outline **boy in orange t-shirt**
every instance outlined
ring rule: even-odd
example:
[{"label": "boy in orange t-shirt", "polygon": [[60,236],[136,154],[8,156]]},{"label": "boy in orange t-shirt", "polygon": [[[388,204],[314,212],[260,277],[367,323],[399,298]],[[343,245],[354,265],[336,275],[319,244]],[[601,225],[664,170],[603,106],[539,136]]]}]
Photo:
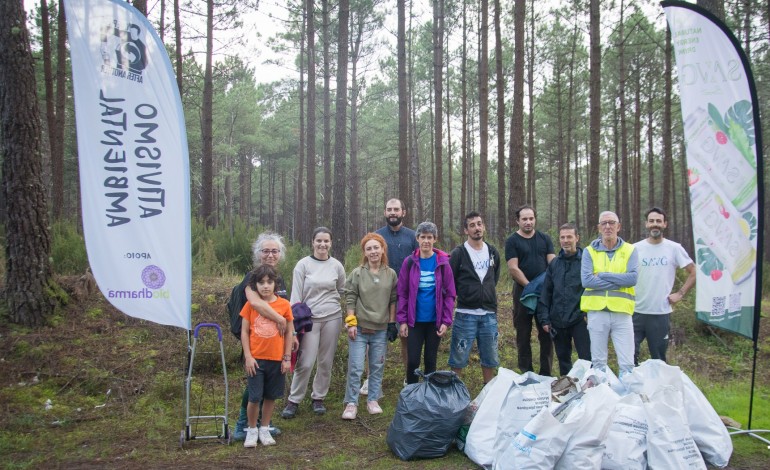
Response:
[{"label": "boy in orange t-shirt", "polygon": [[[244,447],[256,447],[258,441],[265,445],[276,445],[275,441],[269,432],[268,426],[256,427],[260,401],[264,400],[262,407],[262,423],[270,423],[276,399],[283,395],[285,373],[290,370],[292,341],[280,335],[275,322],[262,317],[247,302],[239,314],[242,318],[241,339],[244,355],[244,364],[247,376],[247,387],[249,395],[249,402],[247,408],[248,426]],[[277,273],[273,268],[263,264],[250,274],[248,284],[276,312],[283,316],[289,322],[293,321],[290,303],[274,294]]]}]

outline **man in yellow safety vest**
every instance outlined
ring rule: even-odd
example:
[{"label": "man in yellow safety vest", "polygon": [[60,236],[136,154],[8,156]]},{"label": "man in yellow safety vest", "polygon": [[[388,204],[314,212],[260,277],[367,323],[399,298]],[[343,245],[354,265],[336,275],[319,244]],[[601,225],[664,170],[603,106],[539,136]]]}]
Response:
[{"label": "man in yellow safety vest", "polygon": [[632,316],[634,312],[635,300],[635,286],[637,282],[638,270],[638,255],[633,245],[625,242],[618,236],[621,226],[618,216],[614,212],[606,211],[600,214],[598,228],[600,236],[585,249],[581,262],[581,272],[582,284],[585,290],[581,298],[581,310],[587,311],[588,327],[591,344],[591,352],[592,364],[595,369],[606,370],[608,353],[608,340],[611,335],[617,357],[620,377],[634,368],[634,336]]}]

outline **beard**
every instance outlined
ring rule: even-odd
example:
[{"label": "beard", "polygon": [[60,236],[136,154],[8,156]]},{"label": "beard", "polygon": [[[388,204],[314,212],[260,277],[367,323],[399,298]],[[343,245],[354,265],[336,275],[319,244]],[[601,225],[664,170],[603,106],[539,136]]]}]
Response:
[{"label": "beard", "polygon": [[655,228],[649,230],[649,233],[651,237],[656,239],[661,238],[663,234],[661,229]]},{"label": "beard", "polygon": [[388,225],[394,227],[398,226],[402,223],[403,219],[403,217],[386,217],[386,221]]}]

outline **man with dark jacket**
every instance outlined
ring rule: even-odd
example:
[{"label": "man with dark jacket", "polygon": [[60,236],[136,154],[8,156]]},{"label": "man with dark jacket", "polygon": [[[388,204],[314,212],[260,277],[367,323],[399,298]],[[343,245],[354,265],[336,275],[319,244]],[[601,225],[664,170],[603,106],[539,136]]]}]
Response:
[{"label": "man with dark jacket", "polygon": [[450,367],[458,374],[467,366],[474,339],[478,347],[484,384],[488,383],[494,376],[499,363],[497,347],[498,343],[497,306],[496,286],[500,272],[500,256],[496,248],[483,240],[485,229],[481,215],[473,210],[464,217],[463,225],[467,240],[451,252],[449,264],[452,269],[457,296],[457,302],[452,334],[449,362]]},{"label": "man with dark jacket", "polygon": [[552,336],[560,369],[560,375],[566,375],[572,367],[572,341],[580,359],[591,361],[590,340],[584,313],[580,309],[580,302],[583,291],[581,276],[581,268],[582,248],[578,247],[579,237],[575,224],[568,223],[561,226],[559,230],[559,240],[562,249],[558,255],[548,266],[537,308],[537,320],[541,327]]}]

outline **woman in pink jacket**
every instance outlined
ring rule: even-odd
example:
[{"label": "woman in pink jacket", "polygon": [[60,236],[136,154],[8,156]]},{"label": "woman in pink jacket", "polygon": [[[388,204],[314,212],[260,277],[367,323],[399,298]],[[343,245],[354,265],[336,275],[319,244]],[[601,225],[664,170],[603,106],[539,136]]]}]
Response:
[{"label": "woman in pink jacket", "polygon": [[429,222],[422,222],[416,229],[416,236],[419,247],[414,253],[405,259],[399,274],[397,320],[400,324],[400,336],[407,338],[407,365],[406,380],[408,384],[417,383],[419,377],[413,372],[419,368],[424,346],[424,373],[428,374],[436,370],[437,353],[440,341],[451,325],[456,294],[448,253],[433,248],[438,236],[436,224]]}]

